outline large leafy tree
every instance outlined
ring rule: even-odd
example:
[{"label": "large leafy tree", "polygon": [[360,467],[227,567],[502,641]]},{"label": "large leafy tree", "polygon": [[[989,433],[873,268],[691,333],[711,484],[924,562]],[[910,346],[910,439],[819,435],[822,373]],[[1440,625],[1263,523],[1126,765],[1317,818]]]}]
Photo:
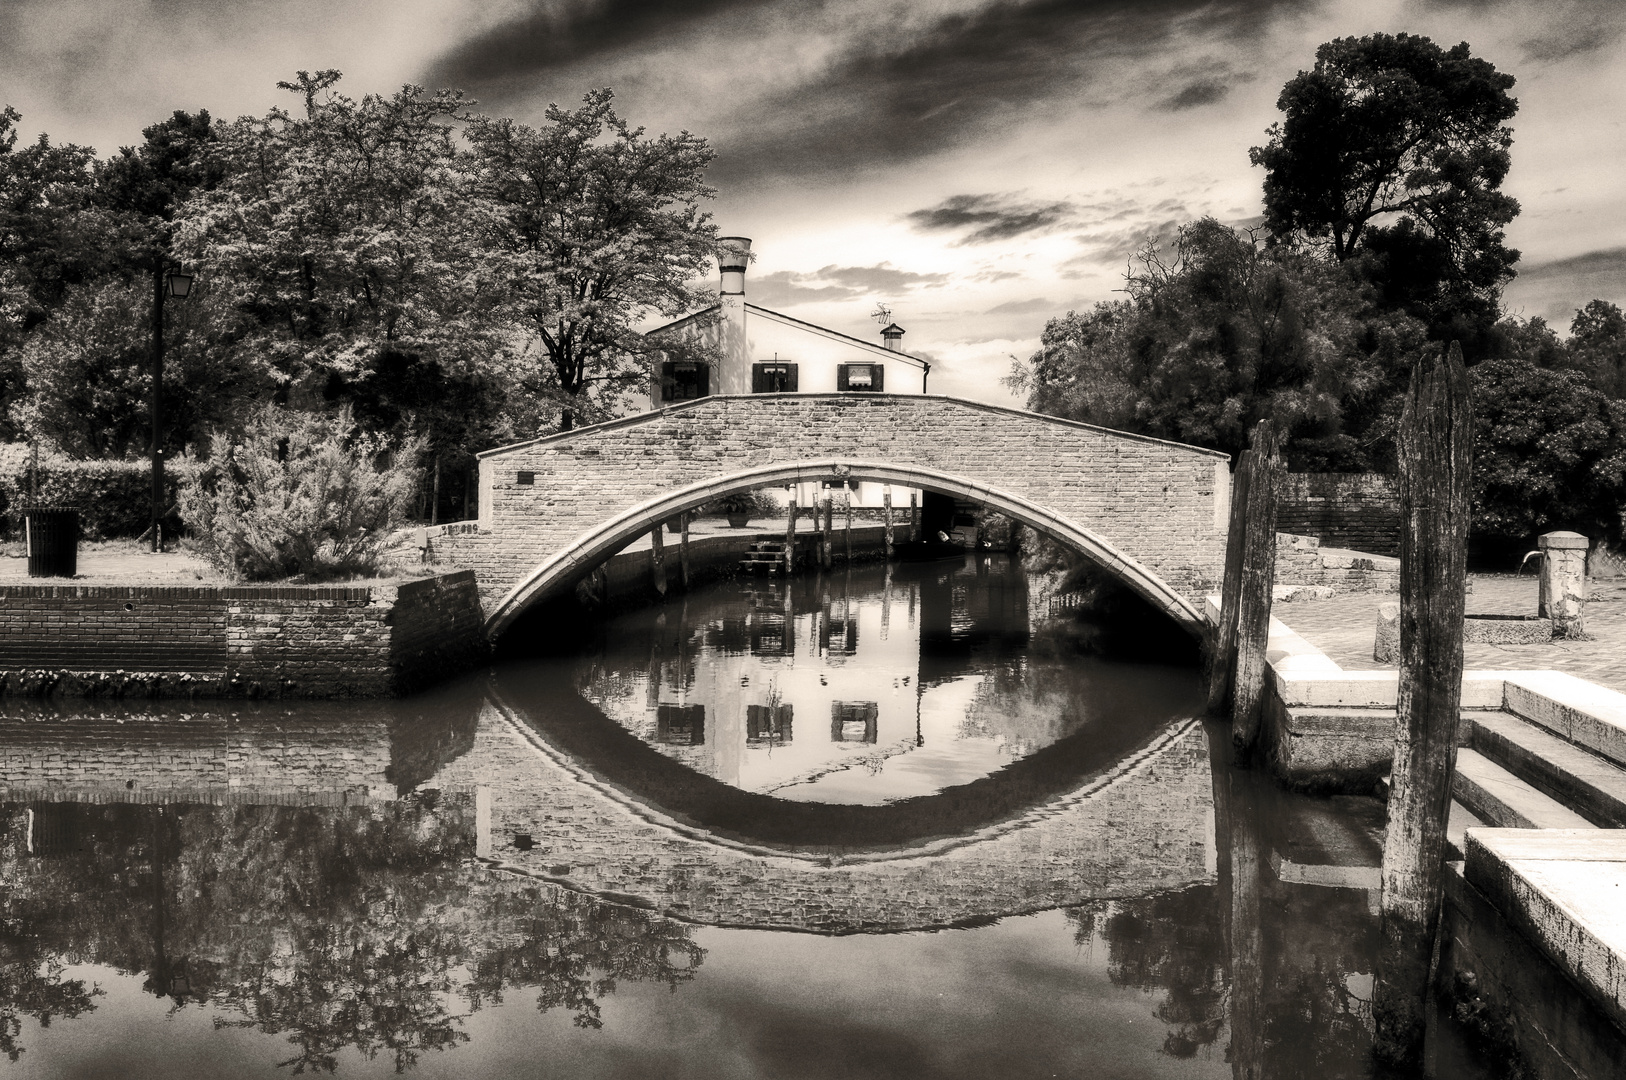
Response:
[{"label": "large leafy tree", "polygon": [[396,94],[353,99],[334,90],[340,72],[321,71],[278,84],[303,99],[303,115],[276,108],[263,118],[246,118],[220,128],[216,154],[223,179],[186,203],[178,223],[177,252],[194,263],[255,324],[254,342],[269,357],[290,403],[319,406],[370,374],[386,353],[462,372],[493,349],[467,201],[459,192],[453,125],[468,103],[460,93],[406,86]]},{"label": "large leafy tree", "polygon": [[685,133],[647,137],[614,113],[610,89],[591,91],[575,111],[549,106],[544,126],[534,128],[508,119],[472,118],[465,132],[470,145],[466,166],[471,192],[483,210],[481,242],[502,285],[506,310],[519,330],[536,344],[543,359],[529,383],[534,391],[557,402],[562,429],[606,417],[624,394],[647,380],[646,347],[633,326],[649,314],[678,315],[696,301],[687,283],[705,273],[715,249],[715,227],[700,205],[714,194],[703,178],[714,153],[704,139]]},{"label": "large leafy tree", "polygon": [[1466,42],[1444,50],[1426,37],[1380,33],[1361,38],[1339,38],[1318,48],[1315,66],[1287,82],[1277,103],[1285,118],[1268,129],[1269,143],[1251,150],[1251,161],[1265,168],[1264,195],[1267,225],[1279,238],[1299,237],[1325,246],[1337,261],[1365,258],[1391,300],[1426,318],[1438,337],[1459,336],[1495,321],[1501,286],[1512,277],[1518,253],[1505,245],[1504,228],[1518,212],[1518,203],[1499,189],[1509,169],[1512,134],[1506,123],[1517,110],[1512,76],[1471,55]]},{"label": "large leafy tree", "polygon": [[1170,260],[1148,249],[1125,281],[1128,298],[1049,321],[1039,351],[1016,372],[1016,387],[1028,391],[1030,409],[1237,453],[1244,447],[1251,424],[1268,415],[1286,431],[1288,456],[1296,468],[1368,469],[1384,464],[1391,454],[1395,393],[1425,335],[1421,325],[1402,314],[1378,310],[1367,286],[1345,268],[1264,243],[1207,218],[1182,229]]},{"label": "large leafy tree", "polygon": [[1626,315],[1617,304],[1594,299],[1577,312],[1571,324],[1569,344],[1574,365],[1587,374],[1598,389],[1614,400],[1626,399]]}]

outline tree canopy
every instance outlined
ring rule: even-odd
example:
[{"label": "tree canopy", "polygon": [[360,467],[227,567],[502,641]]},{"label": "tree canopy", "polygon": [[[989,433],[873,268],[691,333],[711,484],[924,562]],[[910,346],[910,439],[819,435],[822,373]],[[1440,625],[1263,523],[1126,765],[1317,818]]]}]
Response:
[{"label": "tree canopy", "polygon": [[1379,33],[1361,38],[1340,38],[1318,47],[1315,66],[1287,82],[1277,103],[1285,118],[1268,129],[1268,144],[1250,150],[1251,161],[1264,167],[1265,223],[1278,238],[1301,238],[1326,247],[1338,262],[1364,257],[1377,264],[1373,274],[1393,300],[1426,319],[1440,337],[1461,334],[1464,322],[1494,322],[1501,288],[1512,276],[1518,253],[1505,245],[1504,228],[1518,212],[1518,202],[1499,190],[1510,168],[1511,130],[1505,125],[1518,108],[1510,93],[1515,78],[1471,54],[1466,42],[1444,50],[1424,36]]}]

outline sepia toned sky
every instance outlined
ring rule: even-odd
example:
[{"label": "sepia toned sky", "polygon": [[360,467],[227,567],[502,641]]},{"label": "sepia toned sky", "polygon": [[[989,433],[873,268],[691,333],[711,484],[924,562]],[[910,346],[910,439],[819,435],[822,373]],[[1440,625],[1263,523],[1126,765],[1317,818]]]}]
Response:
[{"label": "sepia toned sky", "polygon": [[1507,304],[1566,330],[1574,309],[1595,296],[1626,303],[1626,5],[1616,0],[927,0],[892,3],[863,0],[7,0],[0,8],[0,98],[22,111],[25,138],[40,131],[110,153],[177,107],[230,117],[292,102],[273,85],[297,69],[341,68],[347,93],[390,92],[403,83],[467,89],[487,112],[537,122],[549,101],[574,105],[590,87],[613,86],[621,114],[652,131],[693,130],[716,145],[714,216],[724,233],[753,236],[758,257],[748,276],[747,299],[858,336],[875,337],[874,304],[888,301],[910,351],[934,358],[933,391],[1008,401],[997,379],[1035,347],[1046,318],[1111,297],[1135,248],[1204,213],[1238,224],[1259,216],[1261,172],[1248,164],[1248,147],[1263,142],[1280,89],[1328,38],[1386,30],[1427,34],[1446,47],[1460,41],[1518,79],[1513,170],[1505,187],[1524,207],[1508,234],[1524,256]]}]

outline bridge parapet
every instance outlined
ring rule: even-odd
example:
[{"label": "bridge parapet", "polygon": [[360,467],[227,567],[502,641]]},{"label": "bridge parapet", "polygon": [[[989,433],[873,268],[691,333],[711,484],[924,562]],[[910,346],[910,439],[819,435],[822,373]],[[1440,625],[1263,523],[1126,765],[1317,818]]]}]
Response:
[{"label": "bridge parapet", "polygon": [[498,632],[521,607],[582,574],[634,535],[726,491],[842,475],[944,491],[984,503],[1061,539],[1101,562],[1176,617],[1195,627],[1201,598],[1216,587],[1221,571],[1229,492],[1228,458],[1216,452],[1002,407],[938,396],[867,394],[785,394],[713,397],[481,454],[481,528],[472,534],[445,538],[453,561],[477,570],[492,632]]}]

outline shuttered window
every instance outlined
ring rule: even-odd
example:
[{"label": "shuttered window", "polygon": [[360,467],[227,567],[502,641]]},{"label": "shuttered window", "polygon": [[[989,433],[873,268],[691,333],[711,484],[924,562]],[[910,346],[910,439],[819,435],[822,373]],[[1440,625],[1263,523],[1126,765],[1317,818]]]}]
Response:
[{"label": "shuttered window", "polygon": [[798,365],[793,363],[775,363],[753,363],[752,372],[752,393],[769,393],[798,392]]},{"label": "shuttered window", "polygon": [[664,403],[696,399],[709,395],[709,368],[706,364],[695,362],[667,361],[662,364],[660,400]]},{"label": "shuttered window", "polygon": [[884,365],[878,364],[857,363],[839,365],[837,390],[846,391],[880,392],[884,390]]}]

